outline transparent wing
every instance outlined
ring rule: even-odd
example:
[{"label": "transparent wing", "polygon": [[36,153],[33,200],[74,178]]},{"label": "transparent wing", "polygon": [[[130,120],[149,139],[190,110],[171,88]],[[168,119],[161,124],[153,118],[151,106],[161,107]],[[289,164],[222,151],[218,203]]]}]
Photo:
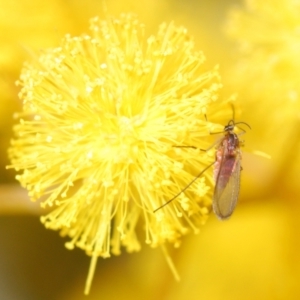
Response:
[{"label": "transparent wing", "polygon": [[222,220],[229,218],[233,212],[238,200],[239,195],[240,183],[241,161],[241,157],[239,153],[235,156],[223,157],[222,160],[217,178],[216,183],[213,200],[213,209],[218,218]]}]

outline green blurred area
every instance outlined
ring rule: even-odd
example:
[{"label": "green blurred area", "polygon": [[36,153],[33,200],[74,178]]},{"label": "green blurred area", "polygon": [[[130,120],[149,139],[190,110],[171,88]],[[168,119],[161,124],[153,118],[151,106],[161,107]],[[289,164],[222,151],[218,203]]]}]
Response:
[{"label": "green blurred area", "polygon": [[[56,232],[47,230],[42,226],[37,216],[1,216],[0,221],[0,235],[1,239],[0,256],[0,298],[8,300],[24,300],[59,299],[61,292],[68,288],[79,274],[87,272],[89,261],[88,257],[80,250],[68,251],[64,248],[64,241]],[[84,282],[82,282],[82,289],[84,286]]]}]

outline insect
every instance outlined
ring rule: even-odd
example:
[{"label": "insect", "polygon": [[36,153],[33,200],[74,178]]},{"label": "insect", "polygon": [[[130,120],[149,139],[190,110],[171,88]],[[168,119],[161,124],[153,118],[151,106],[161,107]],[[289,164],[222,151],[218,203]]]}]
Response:
[{"label": "insect", "polygon": [[[223,138],[217,142],[216,160],[204,169],[183,189],[176,195],[154,211],[155,212],[162,208],[171,202],[187,189],[208,169],[214,164],[214,178],[216,183],[214,191],[212,204],[213,210],[217,217],[221,220],[228,219],[232,214],[236,206],[239,195],[240,186],[241,160],[241,155],[239,135],[246,133],[243,129],[239,128],[243,131],[239,134],[234,133],[234,128],[239,124],[245,124],[250,130],[251,128],[246,122],[235,122],[234,120],[230,120],[223,130],[225,134]],[[220,132],[210,134],[217,134],[222,132]]]},{"label": "insect", "polygon": [[[251,128],[247,123],[243,122],[234,123],[234,120],[230,120],[224,128],[225,135],[221,140],[217,148],[216,155],[216,160],[214,164],[214,178],[216,182],[213,197],[213,210],[217,217],[222,220],[228,219],[232,214],[236,206],[239,195],[240,185],[240,173],[242,169],[241,164],[241,155],[239,135],[233,132],[236,125],[243,124]],[[241,134],[246,132],[241,128],[242,132]]]}]

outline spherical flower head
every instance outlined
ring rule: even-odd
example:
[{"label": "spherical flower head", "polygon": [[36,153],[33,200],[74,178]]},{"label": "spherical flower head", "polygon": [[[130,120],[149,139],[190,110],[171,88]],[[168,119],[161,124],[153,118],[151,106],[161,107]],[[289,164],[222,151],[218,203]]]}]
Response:
[{"label": "spherical flower head", "polygon": [[[145,26],[138,21],[135,16],[124,14],[117,19],[111,18],[102,21],[97,18],[91,19],[90,34],[77,37],[66,36],[59,47],[44,51],[37,61],[25,65],[18,83],[22,88],[19,95],[23,102],[23,111],[16,116],[21,120],[14,128],[16,136],[9,151],[13,167],[21,173],[16,177],[28,191],[32,201],[40,199],[43,207],[51,207],[52,211],[41,219],[47,228],[57,230],[70,238],[66,245],[70,250],[76,246],[85,250],[88,255],[107,257],[112,253],[118,255],[124,246],[128,252],[141,250],[136,226],[144,223],[145,241],[153,247],[160,245],[167,241],[177,246],[181,236],[191,229],[197,232],[197,226],[205,221],[212,205],[209,192],[211,184],[211,174],[207,172],[172,203],[155,213],[152,212],[179,192],[205,167],[213,160],[212,156],[200,150],[207,148],[209,132],[205,115],[207,109],[217,107],[217,92],[220,86],[217,68],[208,71],[203,68],[204,54],[195,50],[193,41],[184,27],[176,27],[173,23],[161,25],[157,34],[149,37],[145,37]],[[194,148],[180,148],[180,146],[194,146]]]}]

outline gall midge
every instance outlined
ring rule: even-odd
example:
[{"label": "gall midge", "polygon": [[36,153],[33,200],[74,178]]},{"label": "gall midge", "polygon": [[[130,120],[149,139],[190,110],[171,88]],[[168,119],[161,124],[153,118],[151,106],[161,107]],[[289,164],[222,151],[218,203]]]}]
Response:
[{"label": "gall midge", "polygon": [[[240,185],[241,163],[241,155],[239,135],[244,134],[244,130],[240,128],[243,132],[238,135],[234,131],[235,126],[239,124],[243,124],[252,129],[246,122],[239,122],[235,123],[234,120],[230,120],[224,128],[223,132],[225,133],[224,137],[217,143],[216,157],[215,161],[202,170],[188,185],[172,198],[158,208],[154,210],[154,213],[170,203],[186,190],[208,169],[214,164],[214,179],[216,183],[214,191],[212,205],[215,215],[221,220],[228,219],[232,214],[236,206],[239,195]],[[192,146],[182,146],[185,147],[196,148]],[[210,134],[217,134],[222,132],[212,133]]]}]

